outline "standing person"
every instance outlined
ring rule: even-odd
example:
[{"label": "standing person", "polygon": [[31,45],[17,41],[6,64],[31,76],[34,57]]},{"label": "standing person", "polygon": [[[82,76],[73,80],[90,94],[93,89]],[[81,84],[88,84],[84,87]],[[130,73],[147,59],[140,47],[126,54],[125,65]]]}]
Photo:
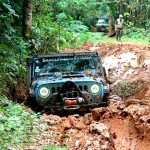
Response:
[{"label": "standing person", "polygon": [[118,19],[117,19],[115,23],[116,36],[117,42],[118,40],[121,41],[121,38],[123,33],[124,23],[123,16],[120,14]]}]

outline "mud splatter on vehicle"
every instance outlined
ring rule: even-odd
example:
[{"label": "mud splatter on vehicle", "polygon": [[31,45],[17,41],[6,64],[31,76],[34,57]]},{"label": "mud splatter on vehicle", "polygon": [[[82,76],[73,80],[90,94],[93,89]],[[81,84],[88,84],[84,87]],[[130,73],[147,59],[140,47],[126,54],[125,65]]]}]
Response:
[{"label": "mud splatter on vehicle", "polygon": [[83,110],[88,108],[92,108],[98,106],[103,103],[106,103],[106,97],[109,93],[109,84],[107,83],[105,71],[104,66],[103,68],[100,55],[96,52],[82,52],[78,53],[60,53],[48,55],[42,55],[28,59],[28,82],[29,94],[30,98],[34,98],[40,106],[44,106],[45,109],[56,110]]}]

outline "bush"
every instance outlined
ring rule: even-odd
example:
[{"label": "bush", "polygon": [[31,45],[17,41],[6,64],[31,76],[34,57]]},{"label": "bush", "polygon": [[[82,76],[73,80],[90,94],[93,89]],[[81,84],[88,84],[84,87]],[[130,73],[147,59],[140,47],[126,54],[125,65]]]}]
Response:
[{"label": "bush", "polygon": [[33,141],[34,134],[35,130],[35,123],[38,122],[38,117],[36,114],[27,112],[23,107],[9,100],[4,96],[0,96],[0,149],[4,149],[3,150],[7,149],[11,147],[19,149],[20,148],[30,145]]},{"label": "bush", "polygon": [[0,93],[2,93],[5,91],[9,92],[13,91],[16,84],[18,80],[22,80],[24,78],[26,74],[25,61],[28,54],[26,50],[28,46],[28,44],[20,37],[15,36],[9,37],[9,36],[7,33],[3,38],[2,44],[0,44],[0,63],[1,61],[0,68]]},{"label": "bush", "polygon": [[128,98],[135,95],[137,93],[144,83],[143,81],[135,81],[133,82],[126,82],[120,83],[117,85],[112,89],[112,93],[117,95],[124,99]]},{"label": "bush", "polygon": [[147,40],[149,35],[150,29],[145,30],[144,28],[140,28],[132,27],[133,28],[128,28],[125,32],[125,36],[126,34],[128,38],[138,39]]},{"label": "bush", "polygon": [[72,32],[77,32],[84,33],[89,31],[89,28],[86,26],[80,21],[76,21],[74,20],[75,21],[70,21],[69,23],[68,30],[70,30]]}]

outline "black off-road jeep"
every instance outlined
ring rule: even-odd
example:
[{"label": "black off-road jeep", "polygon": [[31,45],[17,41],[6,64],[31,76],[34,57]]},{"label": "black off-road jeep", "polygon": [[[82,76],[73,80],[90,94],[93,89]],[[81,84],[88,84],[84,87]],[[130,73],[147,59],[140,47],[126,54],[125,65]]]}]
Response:
[{"label": "black off-road jeep", "polygon": [[104,66],[103,68],[100,56],[97,52],[79,52],[77,53],[60,53],[48,55],[42,55],[32,58],[28,58],[27,62],[28,66],[28,80],[29,94],[30,98],[34,98],[39,105],[49,109],[60,110],[72,110],[77,109],[82,110],[82,108],[90,108],[96,107],[106,101],[105,97],[109,94],[109,85],[106,81]]}]

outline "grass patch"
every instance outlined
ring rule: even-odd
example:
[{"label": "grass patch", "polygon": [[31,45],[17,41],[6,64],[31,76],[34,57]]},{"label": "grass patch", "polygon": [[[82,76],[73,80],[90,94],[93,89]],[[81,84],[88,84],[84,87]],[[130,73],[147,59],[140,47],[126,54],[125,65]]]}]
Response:
[{"label": "grass patch", "polygon": [[111,39],[113,38],[108,38],[106,34],[102,32],[100,32],[92,33],[92,32],[90,33],[89,34],[88,42],[89,41],[93,43],[100,43],[98,42],[105,43],[109,43],[107,44],[111,43],[110,44],[115,42]]},{"label": "grass patch", "polygon": [[[115,43],[116,44],[121,42],[116,41],[115,35],[114,37],[107,37],[109,36],[101,32],[91,33],[93,32],[89,33],[88,32],[88,37],[87,41],[89,41],[93,43],[102,43],[111,44]],[[136,37],[135,39],[135,36],[131,36],[133,37],[126,35],[128,34],[124,34],[122,37],[122,42],[134,44],[149,44],[150,42],[149,43],[149,38],[145,36],[145,37],[142,36],[141,38],[139,37],[140,38]]]},{"label": "grass patch", "polygon": [[130,38],[126,35],[122,37],[122,41],[125,42],[133,44],[149,44],[150,42],[149,43],[148,38],[142,39],[144,38],[140,39],[141,38],[138,39]]},{"label": "grass patch", "polygon": [[87,32],[85,33],[74,33],[74,39],[72,43],[68,45],[68,47],[73,48],[77,48],[81,47],[81,44],[82,46],[85,42],[100,43],[105,43],[109,44],[113,43],[117,43],[117,41],[115,41],[111,38],[108,38],[107,35],[102,32]]},{"label": "grass patch", "polygon": [[[78,48],[86,42],[99,43],[114,44],[112,43],[117,44],[121,42],[116,41],[115,35],[114,37],[108,37],[108,35],[102,32],[86,32],[84,33],[75,33],[73,34],[74,38],[72,39],[74,39],[71,44],[68,45],[68,47],[73,48]],[[133,32],[129,29],[127,30],[125,29],[122,37],[122,41],[121,43],[138,44],[149,44],[150,42],[147,34],[147,36],[143,35],[145,34],[144,32],[142,36],[139,32]]]},{"label": "grass patch", "polygon": [[43,150],[68,150],[68,148],[64,147],[57,147],[53,146],[51,147],[49,146],[42,149]]},{"label": "grass patch", "polygon": [[135,95],[141,88],[144,84],[144,81],[135,81],[133,82],[126,82],[120,83],[117,85],[112,89],[112,93],[117,95],[121,97],[122,99],[126,99],[130,97]]}]

